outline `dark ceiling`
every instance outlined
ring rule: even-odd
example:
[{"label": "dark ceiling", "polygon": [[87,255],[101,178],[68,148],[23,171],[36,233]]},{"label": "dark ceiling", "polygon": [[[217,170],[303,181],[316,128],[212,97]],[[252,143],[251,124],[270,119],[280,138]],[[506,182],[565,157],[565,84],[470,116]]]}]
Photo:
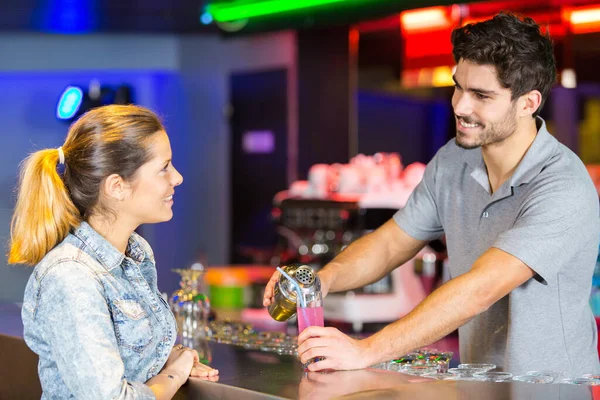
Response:
[{"label": "dark ceiling", "polygon": [[214,25],[204,25],[200,23],[199,18],[204,7],[205,0],[0,0],[0,31],[20,31],[62,33],[117,32],[166,33],[192,33],[217,32],[220,30]]},{"label": "dark ceiling", "polygon": [[[207,3],[225,3],[232,0],[0,0],[0,31],[16,31],[70,33],[109,32],[168,33],[211,33],[224,31],[214,24],[204,25],[200,23],[200,17]],[[349,24],[368,19],[377,18],[407,9],[437,5],[452,4],[456,0],[373,0],[369,2],[344,2],[266,17],[254,18],[243,24],[243,29],[235,30],[234,34],[244,34],[284,29],[298,29],[330,25]]]},{"label": "dark ceiling", "polygon": [[[227,26],[218,27],[214,22],[206,26],[199,21],[208,3],[228,3],[236,0],[0,0],[0,31],[71,33],[109,32],[148,33],[203,33],[246,34],[285,29],[295,29],[352,24],[363,21],[377,19],[397,13],[404,10],[431,6],[454,4],[457,0],[376,0],[346,1],[284,13],[254,18],[242,23],[235,29],[224,30]],[[463,3],[480,3],[483,8],[488,4],[493,8],[498,4],[518,4],[521,9],[529,5],[535,8],[564,4],[596,3],[600,0],[508,0],[500,1],[464,0]],[[260,0],[245,0],[249,2]]]}]

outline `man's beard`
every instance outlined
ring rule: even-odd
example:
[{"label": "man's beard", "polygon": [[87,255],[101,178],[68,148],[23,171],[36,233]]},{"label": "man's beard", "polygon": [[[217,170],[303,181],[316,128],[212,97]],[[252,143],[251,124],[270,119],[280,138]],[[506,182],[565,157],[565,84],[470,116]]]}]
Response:
[{"label": "man's beard", "polygon": [[[473,149],[484,146],[500,143],[510,137],[515,132],[517,123],[515,114],[516,102],[509,109],[501,120],[483,128],[479,134],[475,142],[469,143],[462,140],[460,130],[458,130],[456,137],[456,144],[460,147],[466,149]],[[469,118],[456,117],[468,123],[478,123],[480,122]]]}]

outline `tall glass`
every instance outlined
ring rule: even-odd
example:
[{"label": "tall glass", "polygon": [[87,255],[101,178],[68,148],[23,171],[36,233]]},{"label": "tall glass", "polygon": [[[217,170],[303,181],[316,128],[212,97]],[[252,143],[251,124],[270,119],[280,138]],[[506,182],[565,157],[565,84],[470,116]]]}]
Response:
[{"label": "tall glass", "polygon": [[[322,294],[319,290],[314,292],[303,293],[303,297],[305,302],[305,307],[302,306],[299,297],[297,300],[297,312],[298,330],[299,334],[307,328],[311,326],[317,326],[324,327],[324,322],[323,305]],[[304,371],[306,371],[309,364],[323,360],[323,357],[316,357],[303,364]]]},{"label": "tall glass", "polygon": [[172,269],[181,276],[180,287],[170,296],[169,303],[176,318],[178,333],[177,341],[187,347],[196,348],[199,341],[210,336],[210,331],[208,323],[208,316],[210,312],[210,300],[205,294],[201,293],[201,286],[204,270],[190,269]]}]

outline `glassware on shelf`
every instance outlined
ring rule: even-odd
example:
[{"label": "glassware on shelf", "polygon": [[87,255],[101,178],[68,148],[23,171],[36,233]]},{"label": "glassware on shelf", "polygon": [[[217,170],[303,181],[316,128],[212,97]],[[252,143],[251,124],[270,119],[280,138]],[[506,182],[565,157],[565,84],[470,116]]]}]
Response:
[{"label": "glassware on shelf", "polygon": [[600,385],[600,380],[598,379],[579,377],[581,378],[569,379],[565,379],[558,383],[563,383],[577,385],[598,386]]},{"label": "glassware on shelf", "polygon": [[[556,380],[565,376],[565,373],[548,370],[535,370],[533,371],[529,371],[524,375],[531,376],[547,376],[551,377],[555,380]],[[585,374],[584,377],[586,377]]]},{"label": "glassware on shelf", "polygon": [[438,369],[437,365],[422,365],[408,364],[403,367],[399,372],[401,372],[412,375],[418,376],[422,376],[428,374],[433,374],[437,373]]},{"label": "glassware on shelf", "polygon": [[524,375],[517,376],[513,377],[513,380],[523,382],[538,384],[542,384],[559,383],[561,379],[566,378],[564,373],[548,370],[537,370],[535,371],[529,371]]},{"label": "glassware on shelf", "polygon": [[414,375],[427,376],[431,378],[440,379],[447,379],[455,376],[447,374],[450,361],[453,355],[453,352],[438,351],[437,349],[423,348],[404,355],[396,359],[371,366],[370,368],[386,370]]},{"label": "glassware on shelf", "polygon": [[477,372],[473,374],[473,377],[480,380],[491,382],[504,382],[510,380],[514,376],[510,373],[504,372],[495,372],[488,371],[484,372]]},{"label": "glassware on shelf", "polygon": [[465,364],[459,364],[458,367],[460,369],[476,369],[480,370],[484,372],[490,371],[498,367],[494,364],[473,363],[467,363]]},{"label": "glassware on shelf", "polygon": [[224,321],[214,321],[209,324],[212,335],[209,339],[210,341],[242,347],[248,350],[271,352],[284,355],[297,355],[297,337],[288,335],[282,332],[258,332],[253,329],[252,325],[245,323],[226,320]]},{"label": "glassware on shelf", "polygon": [[441,352],[435,349],[431,349],[423,348],[407,354],[394,360],[390,361],[387,369],[401,372],[405,372],[406,367],[412,365],[431,367],[436,367],[438,373],[446,373],[448,370],[449,363],[452,358],[453,354],[452,352]]},{"label": "glassware on shelf", "polygon": [[436,372],[432,373],[429,373],[422,375],[423,377],[430,378],[438,380],[451,380],[455,379],[455,375],[454,375],[447,373],[443,373]]},{"label": "glassware on shelf", "polygon": [[180,288],[173,292],[169,299],[169,303],[176,319],[178,331],[178,337],[177,341],[187,347],[195,348],[199,346],[199,341],[210,337],[211,333],[208,322],[208,318],[210,311],[210,300],[202,291],[202,277],[205,272],[201,264],[194,264],[200,266],[200,268],[185,269],[171,269],[181,276],[180,284]]},{"label": "glassware on shelf", "polygon": [[547,375],[524,375],[520,376],[516,376],[512,378],[515,381],[530,383],[539,384],[546,384],[553,383],[555,378],[553,376]]},{"label": "glassware on shelf", "polygon": [[584,378],[589,379],[593,379],[600,380],[600,375],[598,374],[585,374],[581,377]]},{"label": "glassware on shelf", "polygon": [[457,378],[470,378],[474,377],[474,374],[479,373],[483,373],[487,372],[496,368],[496,365],[492,364],[461,364],[456,368],[449,368],[448,372],[457,376]]}]

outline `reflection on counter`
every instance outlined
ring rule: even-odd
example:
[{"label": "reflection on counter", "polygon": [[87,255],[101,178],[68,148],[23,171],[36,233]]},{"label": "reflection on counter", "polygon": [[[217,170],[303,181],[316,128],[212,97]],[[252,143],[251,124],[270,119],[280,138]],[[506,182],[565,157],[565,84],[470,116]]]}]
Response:
[{"label": "reflection on counter", "polygon": [[368,392],[372,390],[376,390],[396,388],[405,384],[425,382],[435,382],[430,379],[398,375],[387,371],[370,369],[362,370],[325,372],[309,372],[305,374],[299,384],[298,391],[298,398],[302,400],[315,399],[329,399],[355,393]]},{"label": "reflection on counter", "polygon": [[409,375],[405,373],[371,368],[349,371],[303,372],[299,361],[292,356],[249,350],[224,344],[210,343],[213,353],[213,366],[220,371],[218,384],[197,379],[191,379],[182,389],[182,394],[187,394],[187,398],[250,399],[274,399],[325,400],[334,398],[353,399],[439,399],[544,400],[592,400],[597,388],[585,385],[569,384],[536,384],[513,380],[494,382],[479,380],[437,380],[430,377]]}]

